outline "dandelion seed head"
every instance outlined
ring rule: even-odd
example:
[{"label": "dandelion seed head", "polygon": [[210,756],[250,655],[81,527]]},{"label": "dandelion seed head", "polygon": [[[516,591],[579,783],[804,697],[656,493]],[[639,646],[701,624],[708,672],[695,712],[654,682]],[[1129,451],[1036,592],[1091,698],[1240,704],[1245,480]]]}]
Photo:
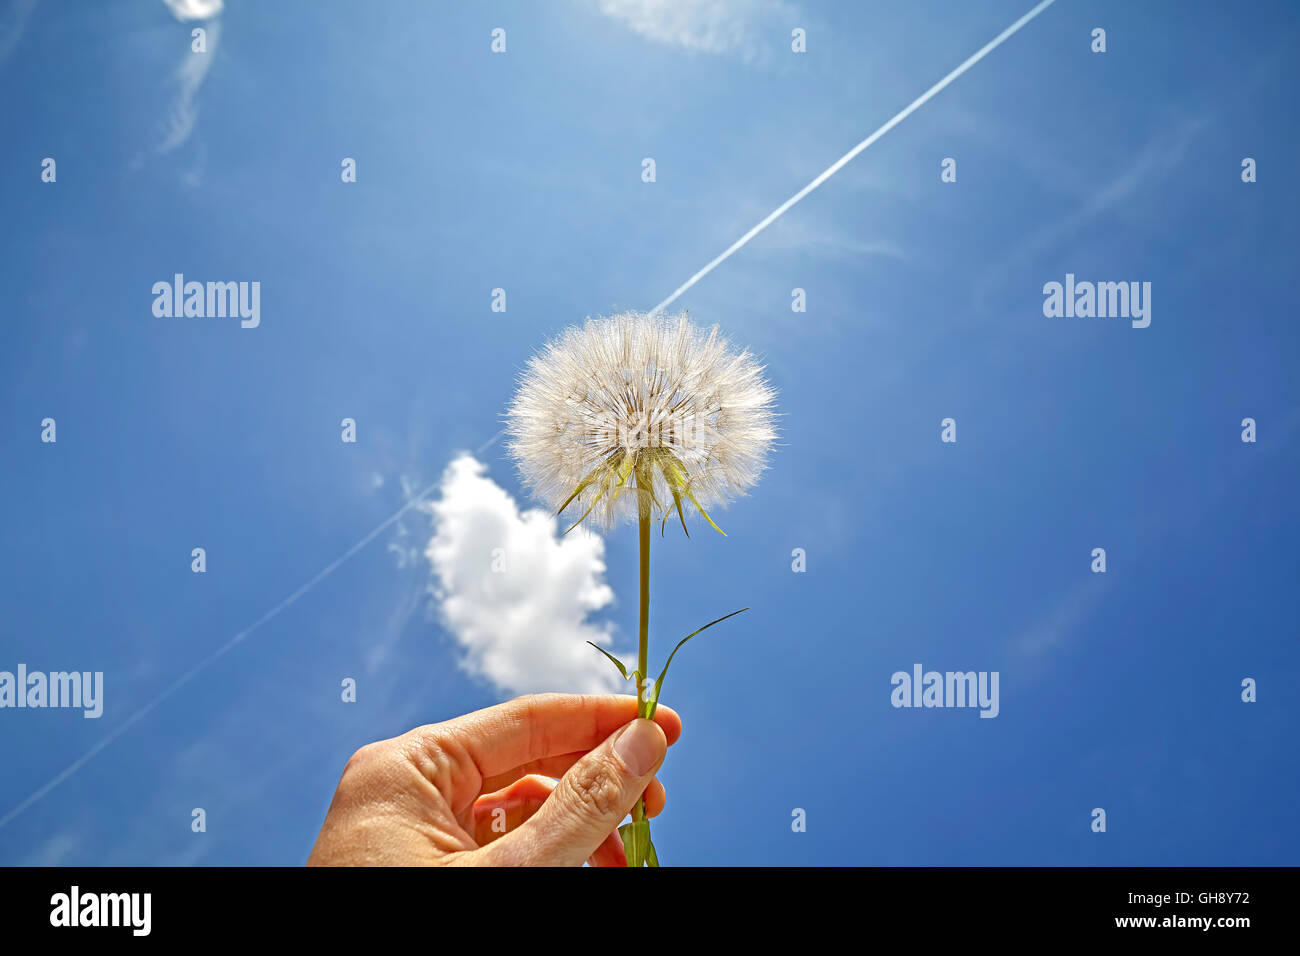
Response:
[{"label": "dandelion seed head", "polygon": [[733,349],[715,327],[705,330],[692,324],[685,313],[667,317],[627,311],[567,329],[530,358],[506,417],[508,448],[517,461],[524,485],[538,498],[578,520],[580,515],[606,529],[646,512],[663,517],[697,509],[704,511],[745,492],[758,481],[775,437],[774,392],[762,376],[763,368],[748,351]]}]

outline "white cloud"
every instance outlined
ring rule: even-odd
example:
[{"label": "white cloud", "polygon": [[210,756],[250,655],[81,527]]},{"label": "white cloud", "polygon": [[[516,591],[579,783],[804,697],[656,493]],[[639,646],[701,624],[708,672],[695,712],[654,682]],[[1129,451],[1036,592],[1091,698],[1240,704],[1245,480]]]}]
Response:
[{"label": "white cloud", "polygon": [[163,0],[178,20],[205,19],[215,16],[221,12],[224,5],[223,0]]},{"label": "white cloud", "polygon": [[159,152],[166,153],[178,147],[188,139],[196,124],[198,113],[196,97],[215,58],[221,33],[220,20],[214,20],[206,26],[206,53],[191,52],[188,44],[174,76],[177,87],[166,121],[163,140],[158,148]]},{"label": "white cloud", "polygon": [[625,691],[630,687],[587,641],[608,646],[612,640],[610,624],[587,620],[590,615],[614,603],[613,590],[605,583],[604,540],[580,528],[561,538],[555,517],[536,508],[521,512],[512,496],[486,476],[486,467],[466,452],[453,460],[444,473],[438,500],[427,506],[434,520],[434,533],[425,551],[434,577],[433,590],[444,625],[463,650],[462,669],[506,694],[551,691],[596,693]]},{"label": "white cloud", "polygon": [[[198,118],[197,95],[215,58],[221,33],[221,22],[216,18],[224,9],[224,0],[162,0],[178,21],[212,20],[204,26],[206,51],[202,53],[193,52],[188,41],[184,44],[184,51],[173,76],[176,91],[166,117],[161,141],[156,151],[167,154],[187,141],[194,129]],[[183,177],[187,185],[197,186],[201,178],[201,169],[193,169]]]},{"label": "white cloud", "polygon": [[695,52],[738,55],[747,62],[763,60],[770,56],[777,43],[788,42],[792,28],[801,25],[798,10],[781,0],[598,0],[598,7],[603,14],[622,21],[637,34],[651,40]]}]

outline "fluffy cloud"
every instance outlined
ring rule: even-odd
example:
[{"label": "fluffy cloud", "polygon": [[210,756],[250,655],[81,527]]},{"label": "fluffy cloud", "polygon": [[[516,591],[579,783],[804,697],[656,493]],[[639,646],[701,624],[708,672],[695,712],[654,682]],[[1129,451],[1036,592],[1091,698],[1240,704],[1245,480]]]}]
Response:
[{"label": "fluffy cloud", "polygon": [[486,476],[487,467],[467,453],[454,459],[443,475],[439,499],[429,505],[435,529],[425,551],[434,579],[432,587],[444,625],[463,650],[462,669],[508,695],[542,691],[589,692],[625,691],[628,687],[605,658],[586,644],[587,640],[607,647],[612,641],[610,624],[590,621],[588,616],[614,603],[614,593],[605,581],[604,540],[579,528],[561,538],[555,517],[540,510],[521,511],[511,495]]},{"label": "fluffy cloud", "polygon": [[701,53],[738,55],[747,62],[761,61],[770,58],[776,42],[787,42],[792,28],[800,25],[798,12],[791,5],[779,0],[639,0],[598,0],[599,10],[606,15],[622,21],[637,34],[654,41]]},{"label": "fluffy cloud", "polygon": [[178,20],[205,19],[215,16],[223,10],[223,0],[164,0],[164,2]]}]

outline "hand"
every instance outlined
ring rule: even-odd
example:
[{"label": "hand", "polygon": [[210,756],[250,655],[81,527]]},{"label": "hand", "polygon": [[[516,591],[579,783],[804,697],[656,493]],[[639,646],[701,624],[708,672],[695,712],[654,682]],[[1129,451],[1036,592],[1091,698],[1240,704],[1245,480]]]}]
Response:
[{"label": "hand", "polygon": [[617,828],[644,792],[647,816],[656,816],[665,806],[666,792],[654,775],[682,729],[679,715],[659,705],[653,720],[636,720],[636,699],[628,695],[531,695],[362,747],[348,761],[307,865],[562,865],[625,866],[624,850]]}]

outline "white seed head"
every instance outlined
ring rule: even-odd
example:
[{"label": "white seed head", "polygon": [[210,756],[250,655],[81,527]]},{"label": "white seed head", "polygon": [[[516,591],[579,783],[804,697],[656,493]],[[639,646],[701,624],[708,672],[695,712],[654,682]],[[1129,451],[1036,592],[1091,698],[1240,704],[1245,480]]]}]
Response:
[{"label": "white seed head", "polygon": [[684,508],[693,505],[702,512],[746,491],[758,480],[775,437],[774,412],[775,392],[762,377],[763,368],[748,351],[733,351],[715,327],[706,331],[693,325],[685,313],[669,317],[627,312],[566,329],[531,358],[507,414],[508,447],[517,460],[525,487],[553,508],[592,518],[604,529],[645,512],[665,517]]}]

